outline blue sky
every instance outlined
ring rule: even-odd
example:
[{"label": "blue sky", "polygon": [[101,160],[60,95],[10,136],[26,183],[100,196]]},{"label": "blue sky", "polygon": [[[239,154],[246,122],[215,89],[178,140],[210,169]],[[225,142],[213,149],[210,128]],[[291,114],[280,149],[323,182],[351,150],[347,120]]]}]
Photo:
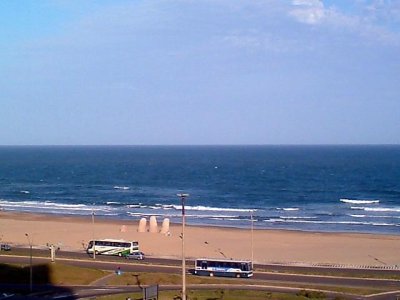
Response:
[{"label": "blue sky", "polygon": [[0,6],[0,145],[83,145],[234,144],[400,144],[400,1],[380,0],[329,1],[311,0],[247,0],[101,1],[55,0],[49,1],[3,0]]}]

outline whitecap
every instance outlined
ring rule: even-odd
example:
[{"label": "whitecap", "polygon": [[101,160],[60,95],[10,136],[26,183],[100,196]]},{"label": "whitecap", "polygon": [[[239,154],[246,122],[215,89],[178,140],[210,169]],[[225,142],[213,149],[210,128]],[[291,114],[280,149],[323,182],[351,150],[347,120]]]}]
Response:
[{"label": "whitecap", "polygon": [[355,214],[350,214],[349,216],[356,218],[365,218],[366,216],[367,215]]},{"label": "whitecap", "polygon": [[379,200],[363,200],[347,199],[344,198],[339,200],[344,203],[357,204],[371,204],[378,203],[381,201]]},{"label": "whitecap", "polygon": [[289,207],[287,208],[277,208],[277,210],[292,211],[298,211],[301,209],[294,207]]},{"label": "whitecap", "polygon": [[[216,207],[198,206],[185,206],[185,209],[188,210],[207,211],[223,211],[230,212],[228,211],[237,212],[246,212],[257,211],[254,209],[248,209],[230,208],[220,208]],[[181,210],[183,206],[179,205],[172,205],[173,208],[177,210]]]},{"label": "whitecap", "polygon": [[131,188],[127,186],[115,186],[112,188],[120,190],[128,190]]},{"label": "whitecap", "polygon": [[363,210],[366,208],[364,207],[359,207],[357,206],[353,207],[352,205],[351,209],[356,210]]},{"label": "whitecap", "polygon": [[363,225],[382,226],[400,226],[399,224],[389,223],[366,222],[350,221],[318,221],[302,220],[272,219],[267,219],[269,220],[264,220],[264,222],[271,222],[292,223],[302,223],[313,224],[317,224],[342,225]]},{"label": "whitecap", "polygon": [[365,211],[378,212],[400,212],[400,208],[379,208],[369,207],[365,207],[364,209]]},{"label": "whitecap", "polygon": [[304,217],[300,216],[281,216],[278,218],[285,219],[301,219],[299,220],[306,219],[304,220],[311,219],[315,219],[318,217],[312,217],[302,216]]}]

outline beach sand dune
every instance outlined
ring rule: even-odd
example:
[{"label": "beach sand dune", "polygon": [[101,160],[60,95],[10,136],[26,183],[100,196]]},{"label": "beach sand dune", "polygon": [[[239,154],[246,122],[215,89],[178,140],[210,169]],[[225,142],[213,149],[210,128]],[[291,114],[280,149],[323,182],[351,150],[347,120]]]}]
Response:
[{"label": "beach sand dune", "polygon": [[[251,259],[252,251],[255,263],[278,263],[335,264],[381,266],[389,266],[400,265],[400,236],[347,233],[329,233],[276,230],[254,230],[252,235],[250,229],[241,229],[199,226],[187,225],[185,231],[185,249],[187,258],[207,257],[220,258]],[[165,234],[146,232],[138,232],[139,221],[121,221],[97,218],[93,226],[91,216],[85,217],[71,217],[9,212],[1,211],[0,216],[0,237],[2,241],[17,246],[28,246],[28,241],[25,233],[29,234],[34,247],[43,248],[48,244],[54,244],[60,247],[61,251],[76,251],[83,252],[88,241],[94,238],[109,238],[139,241],[141,250],[150,256],[168,258],[181,258],[181,225],[170,224],[169,234]]]}]

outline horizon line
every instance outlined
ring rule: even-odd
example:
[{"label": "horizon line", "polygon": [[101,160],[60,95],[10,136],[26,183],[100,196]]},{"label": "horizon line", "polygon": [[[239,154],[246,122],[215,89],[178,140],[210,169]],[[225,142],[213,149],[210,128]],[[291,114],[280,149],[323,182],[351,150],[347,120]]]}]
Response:
[{"label": "horizon line", "polygon": [[208,147],[212,146],[216,147],[239,146],[255,146],[253,147],[262,146],[400,146],[400,143],[367,143],[363,144],[359,143],[352,144],[338,143],[318,143],[314,144],[310,143],[298,144],[283,143],[279,143],[275,144],[271,143],[272,144],[8,144],[0,145],[0,147],[204,147]]}]

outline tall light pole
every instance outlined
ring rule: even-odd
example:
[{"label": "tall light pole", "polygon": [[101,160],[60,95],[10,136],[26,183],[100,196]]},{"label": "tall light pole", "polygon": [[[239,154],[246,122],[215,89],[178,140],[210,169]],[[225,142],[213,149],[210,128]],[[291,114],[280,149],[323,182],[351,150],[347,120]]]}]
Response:
[{"label": "tall light pole", "polygon": [[254,246],[253,229],[254,225],[253,224],[253,210],[251,210],[251,264],[253,268],[254,254]]},{"label": "tall light pole", "polygon": [[30,279],[29,283],[30,287],[30,292],[34,291],[33,290],[33,276],[32,259],[32,242],[29,235],[27,234],[29,233],[25,233],[26,238],[27,237],[30,248]]},{"label": "tall light pole", "polygon": [[185,194],[181,193],[176,195],[181,198],[182,208],[182,256],[182,300],[186,300],[186,272],[185,253],[184,237],[185,223],[185,201],[189,194]]},{"label": "tall light pole", "polygon": [[95,228],[94,223],[95,225],[94,220],[94,207],[93,209],[94,204],[93,203],[92,210],[92,231],[93,247],[93,257],[94,261],[96,258],[96,254],[95,239]]}]

